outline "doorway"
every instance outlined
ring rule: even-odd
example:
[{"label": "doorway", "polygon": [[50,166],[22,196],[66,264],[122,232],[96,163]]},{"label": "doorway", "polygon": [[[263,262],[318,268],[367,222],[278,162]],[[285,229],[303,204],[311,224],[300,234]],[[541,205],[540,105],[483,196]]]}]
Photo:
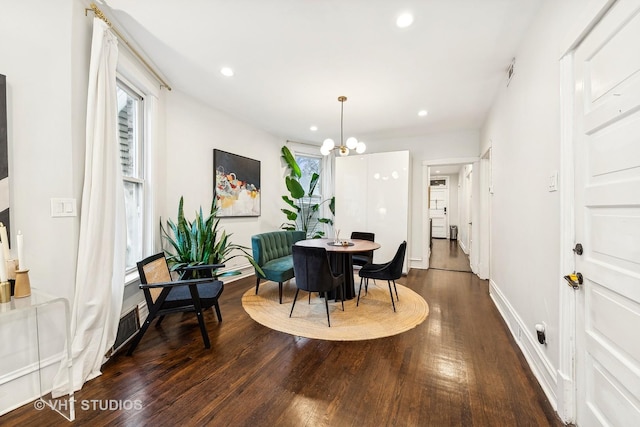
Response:
[{"label": "doorway", "polygon": [[[477,189],[465,186],[465,170],[471,170],[479,162],[479,158],[460,158],[456,159],[423,162],[423,196],[422,200],[423,248],[422,268],[426,269],[431,268],[431,253],[440,248],[434,246],[439,243],[446,246],[446,251],[460,251],[461,255],[455,253],[447,254],[454,257],[463,256],[466,265],[469,255],[469,249],[465,250],[460,246],[462,234],[461,230],[467,231],[468,224],[464,222],[469,214],[464,214],[480,207],[472,206],[469,196]],[[439,224],[439,215],[444,218],[444,204],[446,204],[446,220]],[[434,259],[437,268],[442,268],[442,264],[437,259],[441,254],[437,254]],[[455,267],[454,270],[466,271],[468,267],[464,265],[460,267]],[[452,237],[451,227],[455,227],[455,232]],[[436,208],[443,208],[432,212],[431,207]],[[441,194],[439,190],[445,190]],[[435,194],[431,194],[435,190]]]}]

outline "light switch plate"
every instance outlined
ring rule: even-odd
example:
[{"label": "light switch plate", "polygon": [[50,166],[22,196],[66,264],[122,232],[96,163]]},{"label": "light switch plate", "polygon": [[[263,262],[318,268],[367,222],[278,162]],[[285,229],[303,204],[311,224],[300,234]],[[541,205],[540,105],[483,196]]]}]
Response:
[{"label": "light switch plate", "polygon": [[77,216],[77,203],[75,198],[51,198],[51,217],[73,217]]},{"label": "light switch plate", "polygon": [[558,190],[558,171],[553,171],[550,175],[549,177],[548,190],[550,192],[554,192]]}]

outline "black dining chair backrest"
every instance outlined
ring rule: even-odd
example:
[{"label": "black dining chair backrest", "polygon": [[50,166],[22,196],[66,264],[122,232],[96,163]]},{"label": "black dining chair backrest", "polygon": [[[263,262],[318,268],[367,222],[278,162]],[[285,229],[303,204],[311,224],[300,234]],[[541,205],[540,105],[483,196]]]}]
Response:
[{"label": "black dining chair backrest", "polygon": [[327,251],[323,248],[298,246],[294,245],[292,250],[294,269],[297,287],[302,290],[310,292],[327,292],[332,290],[336,287],[335,283],[335,278],[332,273],[329,262]]},{"label": "black dining chair backrest", "polygon": [[[319,247],[307,247],[293,245],[292,250],[295,278],[297,287],[289,317],[292,316],[296,301],[300,290],[306,291],[310,293],[317,292],[324,296],[324,300],[328,325],[330,327],[330,318],[328,304],[329,292],[342,286],[341,295],[345,295],[343,286],[344,280],[344,274],[334,276],[331,270],[326,249]],[[342,296],[341,301],[343,312],[344,310],[344,296]]]},{"label": "black dining chair backrest", "polygon": [[[373,262],[373,250],[368,251],[360,252],[353,254],[352,259],[354,265],[364,266],[365,265]],[[351,239],[367,240],[373,242],[375,241],[375,234],[370,232],[361,232],[355,231],[351,233]]]},{"label": "black dining chair backrest", "polygon": [[402,276],[402,272],[406,250],[407,243],[404,240],[400,245],[394,257],[390,263],[388,273],[391,280],[397,280]]}]

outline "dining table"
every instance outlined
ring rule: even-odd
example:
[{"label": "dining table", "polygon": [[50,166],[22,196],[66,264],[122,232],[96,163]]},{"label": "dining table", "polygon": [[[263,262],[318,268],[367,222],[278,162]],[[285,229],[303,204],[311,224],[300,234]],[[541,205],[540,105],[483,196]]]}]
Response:
[{"label": "dining table", "polygon": [[[328,253],[331,267],[333,274],[344,274],[344,286],[345,292],[344,299],[348,300],[356,297],[353,273],[353,268],[352,255],[356,253],[369,251],[378,249],[382,246],[378,243],[366,240],[354,239],[346,239],[338,241],[334,239],[308,239],[296,242],[295,245],[309,247],[319,247],[324,248]],[[334,297],[337,299],[339,295],[331,296],[330,294],[330,298]]]}]

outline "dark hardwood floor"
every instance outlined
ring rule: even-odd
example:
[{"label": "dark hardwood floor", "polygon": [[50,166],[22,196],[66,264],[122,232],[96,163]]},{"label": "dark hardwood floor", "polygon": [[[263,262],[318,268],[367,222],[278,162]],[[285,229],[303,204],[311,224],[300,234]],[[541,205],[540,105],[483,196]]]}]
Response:
[{"label": "dark hardwood floor", "polygon": [[430,268],[443,270],[458,271],[471,272],[471,270],[468,256],[463,251],[456,240],[442,239],[433,238],[432,241],[432,252],[430,260]]},{"label": "dark hardwood floor", "polygon": [[[151,327],[132,357],[117,353],[103,368],[103,375],[89,382],[76,394],[77,424],[91,426],[174,426],[178,425],[247,426],[556,426],[562,425],[532,374],[488,295],[488,283],[469,273],[438,270],[413,270],[399,281],[425,297],[431,309],[426,321],[414,329],[394,337],[358,342],[330,342],[297,337],[274,331],[254,322],[241,307],[241,294],[254,287],[253,277],[227,284],[220,303],[224,321],[219,325],[214,313],[208,310],[206,317],[213,348],[204,350],[195,316],[188,314],[169,315],[159,328]],[[41,426],[70,424],[51,410],[36,411],[32,403],[0,417],[0,425]],[[138,401],[142,409],[118,410],[82,409],[91,400]]]}]

